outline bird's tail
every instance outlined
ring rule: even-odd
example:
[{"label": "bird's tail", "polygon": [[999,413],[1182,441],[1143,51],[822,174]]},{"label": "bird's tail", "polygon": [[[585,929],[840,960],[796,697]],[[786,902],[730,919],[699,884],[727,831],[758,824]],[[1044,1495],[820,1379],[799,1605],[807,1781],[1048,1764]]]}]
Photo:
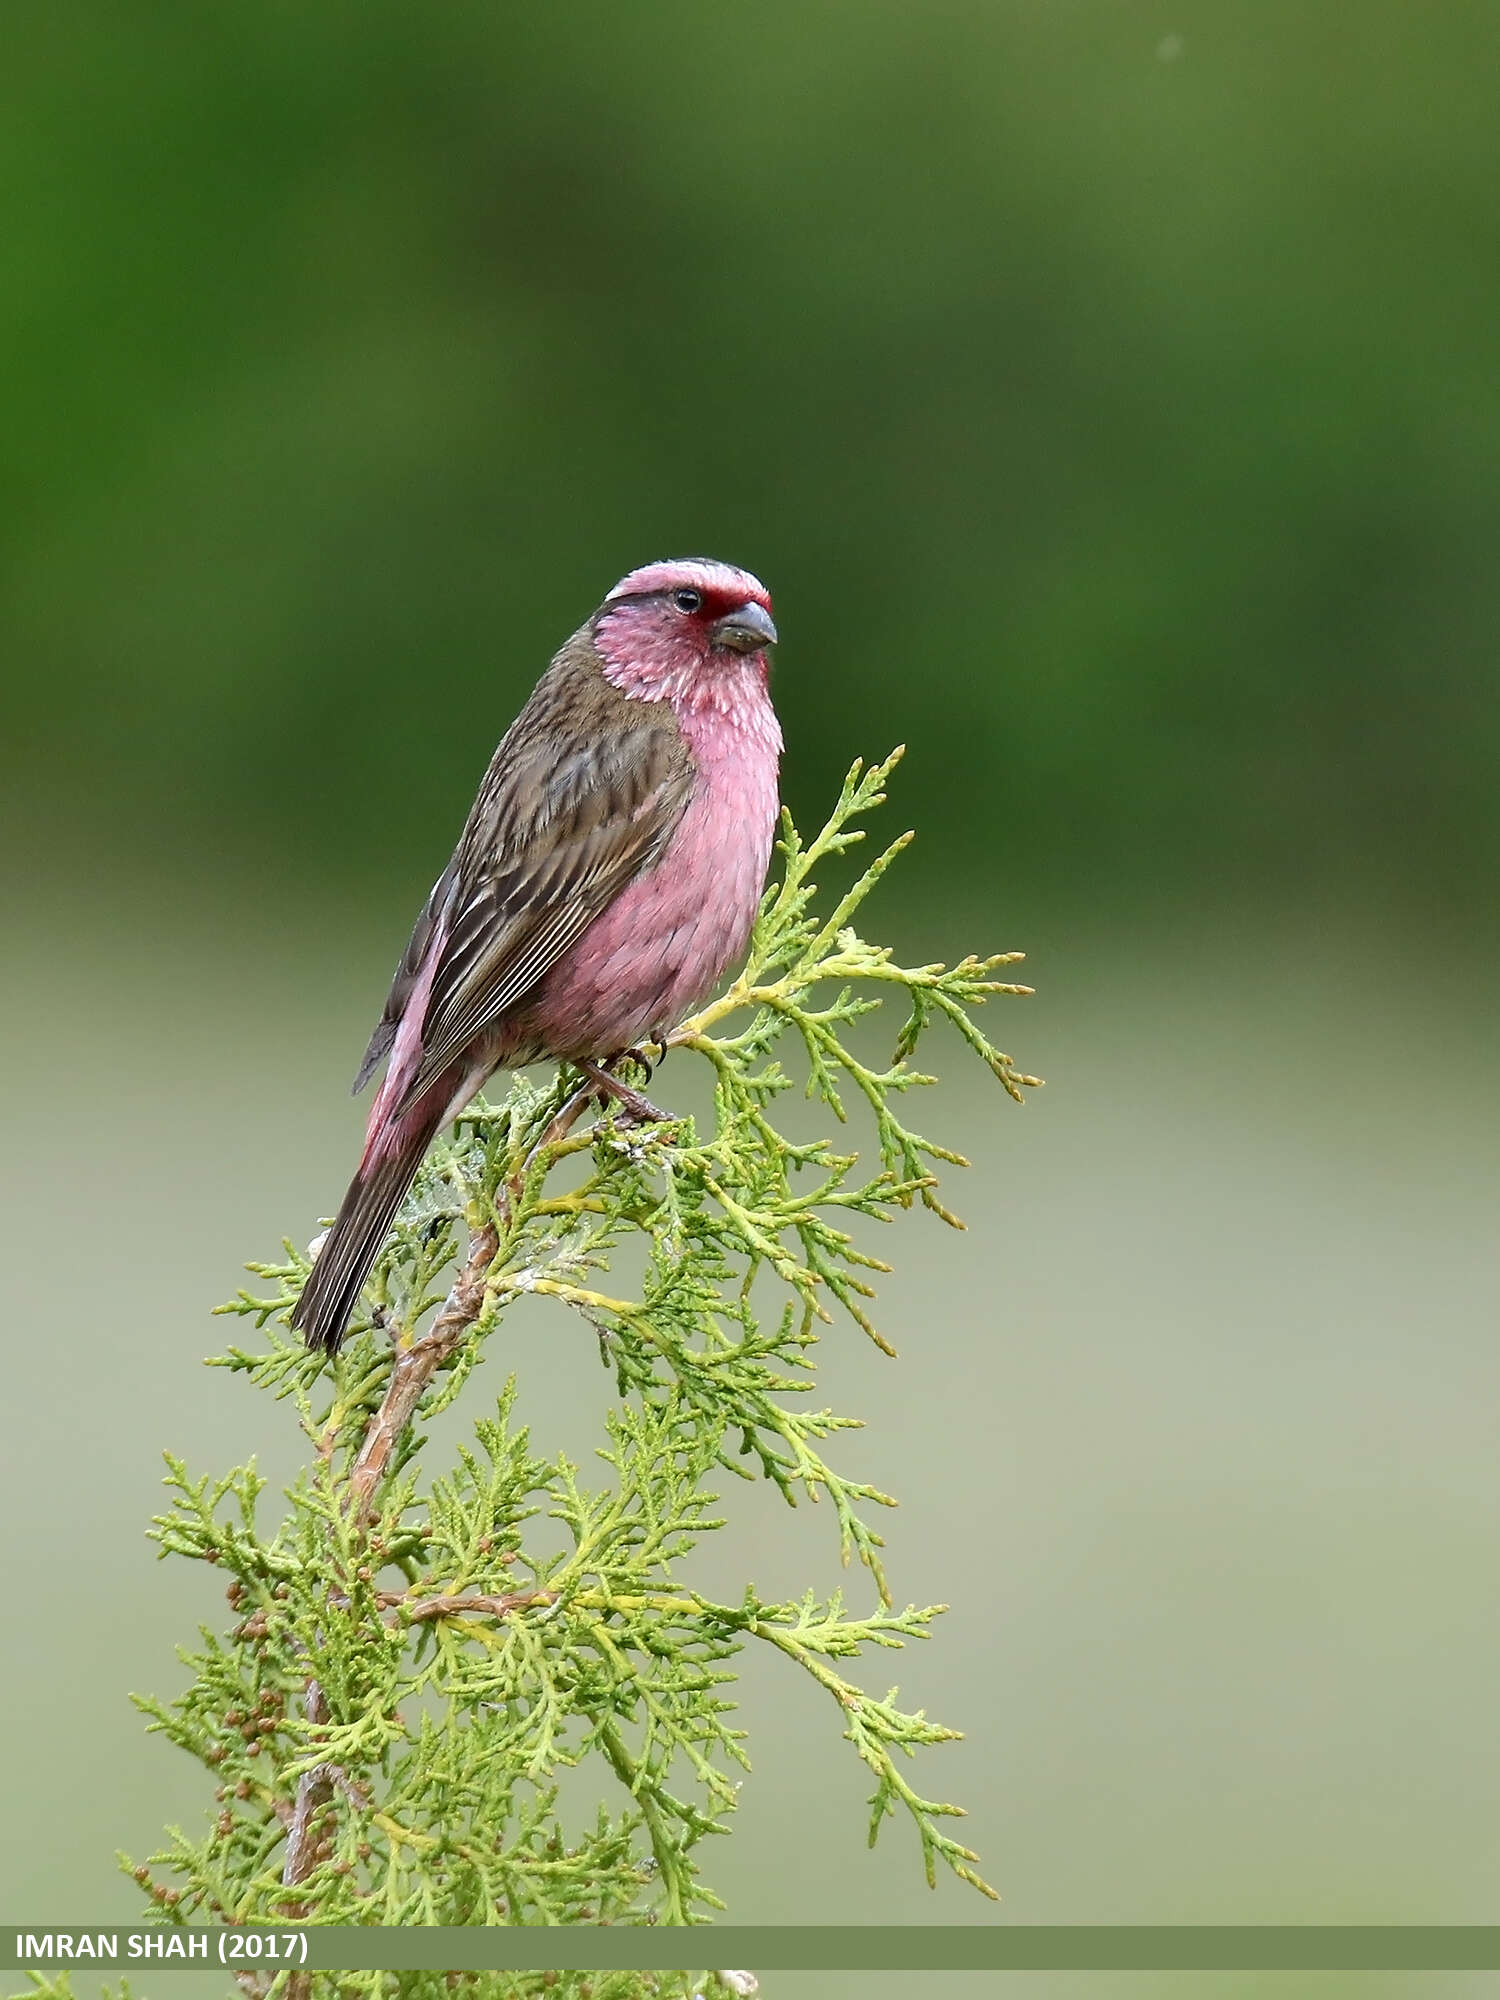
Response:
[{"label": "bird's tail", "polygon": [[304,1332],[308,1347],[337,1353],[349,1318],[393,1220],[434,1135],[442,1123],[452,1095],[452,1079],[444,1078],[376,1139],[372,1117],[372,1139],[325,1239],[289,1323]]}]

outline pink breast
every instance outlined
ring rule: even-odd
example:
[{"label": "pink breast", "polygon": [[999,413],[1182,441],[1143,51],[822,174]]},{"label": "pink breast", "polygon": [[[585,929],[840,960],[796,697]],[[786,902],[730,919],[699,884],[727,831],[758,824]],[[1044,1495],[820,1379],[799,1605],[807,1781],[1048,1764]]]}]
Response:
[{"label": "pink breast", "polygon": [[547,974],[524,1018],[548,1056],[602,1058],[671,1030],[709,996],[746,949],[765,879],[776,822],[779,735],[767,701],[753,728],[725,729],[722,718],[683,718],[683,728],[698,771],[694,793],[658,865],[626,888]]}]

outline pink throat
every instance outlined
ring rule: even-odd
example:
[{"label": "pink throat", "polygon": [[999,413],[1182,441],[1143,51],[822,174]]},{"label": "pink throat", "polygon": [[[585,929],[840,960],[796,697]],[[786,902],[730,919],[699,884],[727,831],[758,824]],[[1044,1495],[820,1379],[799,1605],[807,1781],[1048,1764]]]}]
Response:
[{"label": "pink throat", "polygon": [[769,671],[765,653],[739,654],[692,644],[658,607],[626,602],[606,610],[596,625],[596,641],[605,678],[631,698],[669,703],[698,766],[737,754],[779,759],[783,739],[769,697]]}]

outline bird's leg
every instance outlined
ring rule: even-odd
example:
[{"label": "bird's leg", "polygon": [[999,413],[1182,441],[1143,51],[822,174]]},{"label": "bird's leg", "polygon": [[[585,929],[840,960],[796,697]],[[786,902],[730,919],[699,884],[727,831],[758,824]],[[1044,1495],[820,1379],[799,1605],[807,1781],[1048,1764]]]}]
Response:
[{"label": "bird's leg", "polygon": [[638,1123],[659,1123],[668,1121],[669,1115],[658,1108],[641,1093],[624,1084],[605,1067],[588,1061],[577,1064],[600,1092],[616,1101],[631,1120]]},{"label": "bird's leg", "polygon": [[641,1067],[648,1085],[652,1082],[655,1070],[665,1059],[668,1049],[666,1040],[659,1034],[653,1038],[626,1050],[613,1059],[609,1067],[613,1070],[624,1062],[633,1061]]}]

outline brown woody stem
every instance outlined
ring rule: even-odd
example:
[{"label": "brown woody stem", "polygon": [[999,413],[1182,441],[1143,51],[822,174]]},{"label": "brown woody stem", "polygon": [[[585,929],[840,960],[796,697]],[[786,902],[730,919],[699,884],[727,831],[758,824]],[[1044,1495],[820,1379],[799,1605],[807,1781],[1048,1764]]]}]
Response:
[{"label": "brown woody stem", "polygon": [[[333,1796],[336,1773],[332,1765],[320,1764],[300,1777],[288,1832],[282,1880],[285,1887],[300,1883],[311,1873],[321,1856],[324,1832],[319,1823]],[[303,1709],[308,1722],[315,1725],[326,1722],[328,1713],[321,1686],[315,1677],[307,1681]],[[302,2000],[311,1991],[308,1974],[291,1974],[287,1988],[291,2000]],[[290,1903],[286,1907],[289,1918],[304,1918],[308,1913],[303,1903]]]},{"label": "brown woody stem", "polygon": [[379,1593],[378,1601],[382,1608],[404,1610],[406,1623],[418,1623],[432,1621],[443,1617],[472,1615],[502,1618],[534,1605],[547,1606],[557,1602],[557,1592],[544,1589],[529,1589],[499,1595],[442,1595],[414,1601],[397,1593]]},{"label": "brown woody stem", "polygon": [[498,1248],[498,1233],[494,1223],[486,1223],[472,1235],[468,1257],[439,1315],[425,1335],[397,1350],[385,1395],[368,1428],[349,1477],[349,1503],[359,1524],[366,1525],[374,1512],[376,1496],[397,1442],[411,1422],[418,1404],[437,1370],[454,1354],[484,1308],[488,1274]]}]

